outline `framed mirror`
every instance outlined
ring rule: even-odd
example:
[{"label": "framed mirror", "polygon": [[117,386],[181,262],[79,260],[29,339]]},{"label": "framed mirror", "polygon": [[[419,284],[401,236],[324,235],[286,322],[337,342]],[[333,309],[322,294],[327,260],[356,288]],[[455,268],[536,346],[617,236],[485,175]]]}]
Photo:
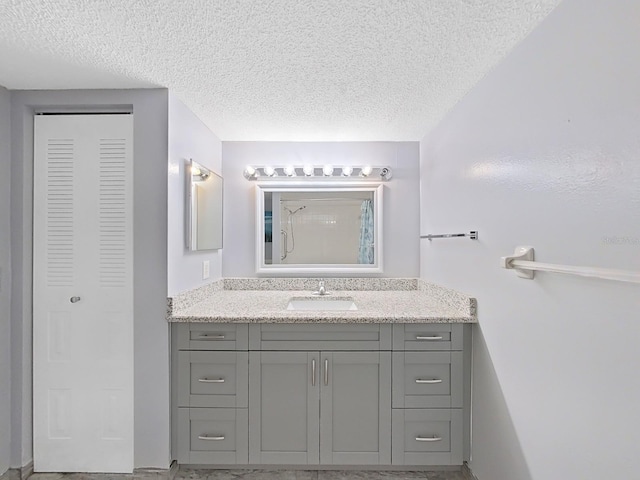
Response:
[{"label": "framed mirror", "polygon": [[267,184],[257,184],[256,245],[257,273],[311,273],[315,274],[334,273],[382,273],[382,185],[347,185],[343,184],[316,186],[292,186]]},{"label": "framed mirror", "polygon": [[185,218],[186,246],[188,250],[193,251],[222,249],[223,181],[222,177],[191,159],[186,168],[186,207]]}]

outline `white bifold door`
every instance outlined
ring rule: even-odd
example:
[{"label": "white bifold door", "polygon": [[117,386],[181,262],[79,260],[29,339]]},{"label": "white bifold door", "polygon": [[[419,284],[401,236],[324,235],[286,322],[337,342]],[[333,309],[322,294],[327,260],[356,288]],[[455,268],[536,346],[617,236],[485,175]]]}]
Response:
[{"label": "white bifold door", "polygon": [[35,472],[98,472],[131,473],[133,468],[133,172],[133,115],[40,115],[35,117],[34,132],[33,352],[34,468]]}]

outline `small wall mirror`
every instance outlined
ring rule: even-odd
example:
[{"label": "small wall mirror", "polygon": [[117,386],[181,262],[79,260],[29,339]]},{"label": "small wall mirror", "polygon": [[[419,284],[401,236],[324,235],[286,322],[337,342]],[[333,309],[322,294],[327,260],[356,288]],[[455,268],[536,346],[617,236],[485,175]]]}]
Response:
[{"label": "small wall mirror", "polygon": [[382,185],[368,186],[301,186],[293,187],[266,185],[257,185],[257,233],[256,252],[258,273],[299,273],[303,270],[307,273],[382,273]]},{"label": "small wall mirror", "polygon": [[186,189],[187,194],[185,215],[186,221],[186,245],[188,250],[195,251],[222,249],[223,178],[197,162],[190,160],[186,173],[187,182]]}]

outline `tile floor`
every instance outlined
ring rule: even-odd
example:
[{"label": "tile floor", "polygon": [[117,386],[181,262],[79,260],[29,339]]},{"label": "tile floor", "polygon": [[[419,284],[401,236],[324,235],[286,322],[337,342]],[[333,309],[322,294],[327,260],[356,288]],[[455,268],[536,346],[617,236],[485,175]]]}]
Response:
[{"label": "tile floor", "polygon": [[[368,471],[316,471],[294,470],[217,470],[195,469],[179,469],[174,480],[419,480],[466,480],[467,478],[464,474],[458,471],[416,472]],[[28,480],[163,480],[166,476],[166,472],[161,473],[145,473],[130,475],[71,473],[67,474],[33,474]]]}]

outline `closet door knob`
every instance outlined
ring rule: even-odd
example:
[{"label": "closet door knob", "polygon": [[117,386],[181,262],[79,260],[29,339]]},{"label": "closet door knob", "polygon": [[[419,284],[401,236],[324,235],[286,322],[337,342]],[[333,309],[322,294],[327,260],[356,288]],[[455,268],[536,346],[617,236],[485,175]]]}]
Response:
[{"label": "closet door knob", "polygon": [[81,299],[82,298],[78,296],[74,296],[70,298],[70,302],[72,303],[76,303],[80,301]]}]

